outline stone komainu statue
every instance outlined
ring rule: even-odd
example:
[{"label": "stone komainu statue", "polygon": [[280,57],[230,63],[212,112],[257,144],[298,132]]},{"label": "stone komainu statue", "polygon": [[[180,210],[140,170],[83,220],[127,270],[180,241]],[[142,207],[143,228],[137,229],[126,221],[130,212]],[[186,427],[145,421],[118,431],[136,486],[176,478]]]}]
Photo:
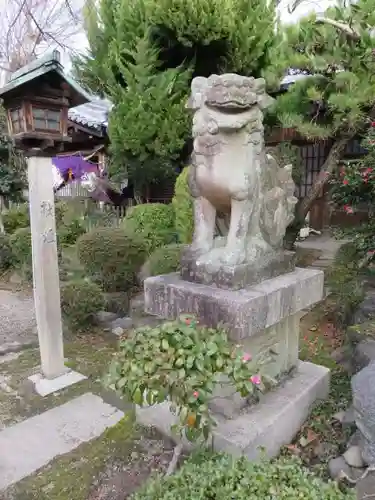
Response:
[{"label": "stone komainu statue", "polygon": [[[286,229],[292,220],[297,200],[294,196],[295,187],[292,178],[292,165],[281,168],[274,158],[264,152],[263,110],[274,101],[265,93],[265,79],[239,76],[235,74],[226,74],[221,76],[213,75],[208,78],[198,77],[193,80],[191,96],[186,106],[194,111],[193,126],[194,151],[189,183],[194,202],[195,222],[195,231],[190,253],[199,263],[208,263],[212,266],[234,266],[246,263],[254,263],[270,259],[281,250]],[[217,215],[230,221],[226,238],[214,238]]]}]

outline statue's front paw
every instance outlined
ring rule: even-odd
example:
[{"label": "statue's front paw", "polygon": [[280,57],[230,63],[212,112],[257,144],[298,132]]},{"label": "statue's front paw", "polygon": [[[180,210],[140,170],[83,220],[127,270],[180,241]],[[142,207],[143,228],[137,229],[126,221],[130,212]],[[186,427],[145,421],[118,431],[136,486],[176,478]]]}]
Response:
[{"label": "statue's front paw", "polygon": [[241,248],[226,248],[223,252],[220,258],[221,263],[230,266],[240,265],[246,261],[246,254],[245,249]]},{"label": "statue's front paw", "polygon": [[192,243],[189,248],[189,253],[196,257],[203,255],[207,253],[211,250],[212,246],[210,242],[204,241],[197,241]]}]

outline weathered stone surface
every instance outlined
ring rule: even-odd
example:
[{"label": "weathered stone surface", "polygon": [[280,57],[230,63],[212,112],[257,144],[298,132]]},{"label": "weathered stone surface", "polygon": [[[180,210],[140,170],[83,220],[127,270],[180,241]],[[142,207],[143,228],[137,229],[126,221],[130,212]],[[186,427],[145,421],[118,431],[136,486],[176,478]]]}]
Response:
[{"label": "weathered stone surface", "polygon": [[361,324],[354,324],[348,327],[346,332],[348,339],[352,344],[356,344],[363,341],[370,340],[375,340],[375,321],[367,321]]},{"label": "weathered stone surface", "polygon": [[[218,424],[214,431],[213,442],[214,449],[229,452],[236,456],[245,456],[251,460],[257,460],[262,454],[263,448],[267,456],[272,457],[277,455],[283,445],[289,444],[304,422],[316,401],[327,397],[329,390],[329,370],[324,367],[305,362],[301,362],[295,375],[288,380],[279,388],[264,395],[259,404],[252,406],[234,419],[229,420],[217,416]],[[137,419],[141,424],[154,426],[163,433],[173,438],[171,427],[175,422],[175,418],[169,409],[168,403],[150,407],[136,408]]]},{"label": "weathered stone surface", "polygon": [[350,467],[342,456],[340,456],[330,460],[328,463],[328,467],[329,473],[332,479],[334,480],[338,480],[342,478],[342,472],[350,477],[351,472],[351,468]]},{"label": "weathered stone surface", "polygon": [[97,323],[101,325],[106,326],[110,325],[112,321],[116,320],[118,318],[118,314],[112,312],[106,311],[100,311],[96,314],[96,318]]},{"label": "weathered stone surface", "polygon": [[352,364],[354,373],[358,372],[367,366],[372,362],[375,361],[375,340],[366,340],[368,341],[363,341],[356,345],[352,357]]},{"label": "weathered stone surface", "polygon": [[124,413],[107,404],[98,396],[89,393],[81,396],[65,404],[19,423],[0,432],[0,491],[33,473],[57,456],[71,451],[81,444],[99,436],[109,427],[119,422]]},{"label": "weathered stone surface", "polygon": [[353,317],[352,324],[359,324],[364,323],[368,321],[375,320],[375,290],[367,291],[366,296],[362,303],[358,307]]},{"label": "weathered stone surface", "polygon": [[353,445],[347,449],[343,455],[343,457],[348,465],[351,467],[359,468],[363,468],[366,465],[363,459],[361,449],[358,445]]},{"label": "weathered stone surface", "polygon": [[112,330],[116,328],[121,328],[124,330],[126,330],[132,327],[133,323],[132,319],[130,317],[126,316],[127,317],[118,318],[111,322],[111,326]]},{"label": "weathered stone surface", "polygon": [[210,263],[202,262],[198,260],[187,251],[182,257],[181,262],[181,276],[184,280],[209,285],[213,285],[224,289],[239,290],[286,273],[294,271],[296,258],[295,253],[289,252],[280,252],[260,262],[249,262],[234,266],[221,265],[218,269],[217,266],[211,268]]},{"label": "weathered stone surface", "polygon": [[184,313],[194,314],[204,324],[215,327],[220,323],[227,325],[230,339],[237,342],[252,336],[276,324],[321,300],[323,293],[324,275],[322,271],[310,269],[296,269],[295,271],[263,282],[255,286],[239,291],[225,290],[210,286],[183,281],[177,274],[172,274],[148,278],[144,283],[145,295],[145,309],[147,313],[164,318],[173,319]]},{"label": "weathered stone surface", "polygon": [[359,481],[356,486],[356,492],[358,500],[370,500],[374,498],[375,490],[375,471],[367,473],[366,477]]},{"label": "weathered stone surface", "polygon": [[354,405],[356,424],[363,437],[363,445],[362,454],[364,459],[367,464],[375,465],[375,386],[374,382],[375,378],[375,362],[372,362],[352,378],[353,407]]},{"label": "weathered stone surface", "polygon": [[[193,79],[188,107],[194,111],[192,135],[194,139],[194,152],[190,172],[190,186],[194,204],[195,231],[191,248],[196,260],[207,263],[219,271],[222,266],[234,266],[252,262],[253,267],[263,267],[264,260],[273,259],[272,255],[281,250],[283,238],[287,227],[294,217],[294,209],[297,199],[294,195],[295,187],[292,176],[292,164],[281,169],[276,160],[265,152],[263,132],[263,112],[273,101],[266,93],[265,80],[233,74],[212,75],[208,78],[198,77]],[[217,246],[214,236],[217,213],[230,220],[229,230],[224,245]],[[217,285],[222,284],[224,276],[220,275]],[[242,273],[249,277],[254,273]]]}]

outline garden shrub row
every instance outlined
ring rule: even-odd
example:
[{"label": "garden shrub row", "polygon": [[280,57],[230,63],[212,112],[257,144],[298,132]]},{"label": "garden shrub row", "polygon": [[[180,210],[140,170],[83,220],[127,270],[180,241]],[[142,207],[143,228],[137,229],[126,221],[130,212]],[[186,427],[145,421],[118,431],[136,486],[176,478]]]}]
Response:
[{"label": "garden shrub row", "polygon": [[174,474],[168,477],[157,477],[148,482],[145,487],[131,497],[132,500],[212,500],[227,500],[231,499],[242,500],[349,500],[355,500],[354,494],[350,492],[341,492],[336,482],[325,483],[306,469],[297,458],[288,458],[282,457],[272,461],[261,461],[257,463],[251,463],[244,458],[236,459],[226,454],[214,454],[206,452],[192,457]]}]

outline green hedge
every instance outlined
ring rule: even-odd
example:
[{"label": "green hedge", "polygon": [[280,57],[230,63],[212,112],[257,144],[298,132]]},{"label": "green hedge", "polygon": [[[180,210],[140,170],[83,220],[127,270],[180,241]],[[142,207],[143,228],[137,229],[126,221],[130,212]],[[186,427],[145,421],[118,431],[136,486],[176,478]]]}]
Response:
[{"label": "green hedge", "polygon": [[147,253],[151,253],[157,248],[176,241],[174,208],[170,205],[158,203],[151,203],[138,205],[129,210],[123,222],[124,226],[127,231],[136,233],[144,239],[147,246]]},{"label": "green hedge", "polygon": [[72,330],[83,330],[95,323],[95,314],[99,311],[103,309],[105,302],[104,296],[100,287],[94,283],[84,280],[68,282],[61,287],[61,308],[64,319],[69,325]]},{"label": "green hedge", "polygon": [[84,267],[87,273],[96,281],[101,284],[105,292],[128,291],[136,282],[136,276],[147,256],[146,244],[142,238],[135,234],[130,234],[121,228],[96,228],[80,237],[77,241],[77,251],[79,260]]},{"label": "green hedge", "polygon": [[193,201],[188,183],[189,167],[185,167],[184,169],[178,177],[175,184],[174,196],[172,200],[172,204],[175,214],[175,224],[178,240],[180,243],[189,244],[192,242],[194,226]]},{"label": "green hedge", "polygon": [[156,249],[150,256],[142,268],[141,275],[142,279],[146,279],[148,277],[161,275],[179,271],[180,267],[180,258],[182,250],[185,246],[181,244],[170,244]]},{"label": "green hedge", "polygon": [[10,244],[14,258],[16,264],[28,264],[31,266],[32,261],[31,232],[30,227],[22,227],[17,229],[10,237]]},{"label": "green hedge", "polygon": [[5,234],[0,234],[0,271],[4,271],[11,267],[11,266],[13,262],[13,257],[12,248],[11,248],[9,236]]},{"label": "green hedge", "polygon": [[22,228],[28,227],[30,224],[29,212],[29,208],[27,204],[24,204],[18,207],[13,207],[8,210],[4,212],[3,217],[4,227],[7,234],[13,234],[17,229]]},{"label": "green hedge", "polygon": [[272,462],[265,461],[257,463],[251,463],[244,459],[235,459],[228,455],[206,453],[188,460],[175,474],[168,477],[160,477],[152,480],[140,491],[131,497],[132,500],[226,500],[234,499],[239,500],[355,500],[354,494],[341,492],[335,482],[325,483],[306,470],[297,459],[281,458]]}]

